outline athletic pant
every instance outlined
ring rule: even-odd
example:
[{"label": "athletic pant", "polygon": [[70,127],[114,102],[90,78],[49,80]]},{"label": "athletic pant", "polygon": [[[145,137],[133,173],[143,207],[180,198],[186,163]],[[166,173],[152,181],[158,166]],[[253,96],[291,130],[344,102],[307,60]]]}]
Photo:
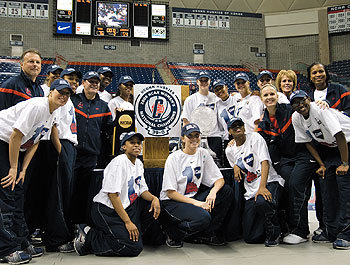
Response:
[{"label": "athletic pant", "polygon": [[87,254],[92,253],[96,254],[98,256],[138,256],[143,249],[142,235],[152,223],[157,221],[153,217],[153,212],[149,212],[150,206],[151,204],[139,197],[134,203],[125,209],[130,219],[137,227],[139,231],[139,238],[137,242],[130,240],[129,232],[127,230],[124,223],[115,210],[108,207],[100,203],[93,203],[91,211],[91,215],[95,226],[90,229],[86,237],[85,243],[82,249],[83,253]]},{"label": "athletic pant", "polygon": [[[29,245],[26,239],[29,233],[27,227],[24,217],[23,209],[24,203],[24,195],[22,182],[16,185],[13,192],[10,187],[4,188],[0,185],[0,257],[6,256],[17,250],[25,249]],[[9,144],[0,140],[0,178],[7,176],[10,168],[9,155]],[[20,154],[20,160],[18,164],[19,172],[22,164],[20,162],[24,154]]]},{"label": "athletic pant", "polygon": [[[213,236],[217,234],[220,227],[232,202],[233,191],[228,185],[224,185],[217,194],[214,207],[211,213],[208,212],[202,208],[187,203],[179,202],[172,200],[162,200],[162,210],[164,210],[163,219],[163,226],[170,237],[176,241],[181,241],[202,231],[201,236]],[[192,198],[204,202],[210,191],[210,189],[202,185],[195,196]]]},{"label": "athletic pant", "polygon": [[322,189],[322,195],[324,210],[324,219],[326,227],[326,235],[329,240],[342,239],[350,241],[350,172],[344,175],[336,175],[336,168],[341,164],[341,160],[338,147],[330,148],[325,148],[327,156],[324,162],[327,169],[324,179],[320,178],[320,182]]},{"label": "athletic pant", "polygon": [[90,211],[94,192],[89,189],[95,190],[93,186],[95,182],[92,178],[92,173],[95,167],[96,167],[97,157],[96,155],[88,154],[84,152],[77,150],[77,154],[74,169],[73,188],[71,208],[71,215],[73,223],[77,224],[82,223],[86,223],[91,224],[91,216]]},{"label": "athletic pant", "polygon": [[278,218],[277,210],[278,202],[280,198],[282,191],[283,187],[277,182],[271,182],[267,183],[266,187],[270,192],[272,196],[272,202],[266,201],[261,195],[257,196],[257,199],[253,198],[245,201],[245,206],[243,216],[243,238],[246,243],[262,243],[266,240],[275,240],[279,236],[281,231]]},{"label": "athletic pant", "polygon": [[282,207],[287,211],[287,218],[290,233],[295,234],[306,239],[309,234],[308,215],[308,203],[311,193],[312,177],[317,169],[317,163],[309,161],[313,159],[310,154],[305,152],[299,152],[293,159],[282,157],[280,163],[280,174],[285,180],[285,184],[280,202],[279,208]]},{"label": "athletic pant", "polygon": [[56,251],[59,246],[71,241],[74,237],[74,227],[71,221],[69,213],[72,195],[73,168],[75,163],[76,153],[76,149],[70,141],[62,139],[60,140],[62,148],[58,160],[56,170],[50,177],[51,180],[49,184],[49,192],[47,200],[47,215],[48,221],[46,226],[47,240],[46,251]]},{"label": "athletic pant", "polygon": [[216,158],[219,163],[222,163],[223,152],[223,148],[222,139],[221,137],[208,137],[207,136],[208,144],[211,150],[215,153],[217,157]]}]

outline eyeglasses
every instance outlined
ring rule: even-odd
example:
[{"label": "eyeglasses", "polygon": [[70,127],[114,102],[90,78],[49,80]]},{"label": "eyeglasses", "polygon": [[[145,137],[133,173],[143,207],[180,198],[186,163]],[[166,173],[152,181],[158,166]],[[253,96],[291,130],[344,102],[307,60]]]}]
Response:
[{"label": "eyeglasses", "polygon": [[57,91],[61,94],[59,95],[70,97],[71,96],[71,92],[69,91],[59,90]]},{"label": "eyeglasses", "polygon": [[243,85],[247,82],[244,80],[242,81],[238,81],[234,83],[238,85]]},{"label": "eyeglasses", "polygon": [[292,103],[291,105],[293,109],[295,109],[299,107],[301,105],[305,105],[306,101],[306,100],[309,98],[305,97],[298,102]]}]

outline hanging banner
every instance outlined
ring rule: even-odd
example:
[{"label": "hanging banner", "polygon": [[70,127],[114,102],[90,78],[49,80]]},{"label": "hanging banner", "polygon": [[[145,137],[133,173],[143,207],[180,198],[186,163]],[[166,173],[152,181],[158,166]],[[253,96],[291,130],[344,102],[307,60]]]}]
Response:
[{"label": "hanging banner", "polygon": [[181,128],[180,120],[181,110],[181,86],[176,85],[136,84],[134,87],[134,101],[137,133],[138,131],[145,137],[179,137]]}]

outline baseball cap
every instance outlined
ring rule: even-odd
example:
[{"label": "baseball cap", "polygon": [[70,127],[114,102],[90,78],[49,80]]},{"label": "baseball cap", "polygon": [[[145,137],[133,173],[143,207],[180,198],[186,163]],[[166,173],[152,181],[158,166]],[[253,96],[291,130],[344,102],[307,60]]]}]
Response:
[{"label": "baseball cap", "polygon": [[62,68],[58,65],[53,64],[55,65],[50,65],[47,69],[46,74],[52,73],[56,71],[56,70],[60,70],[61,71],[64,69]]},{"label": "baseball cap", "polygon": [[68,88],[70,91],[72,95],[73,93],[73,91],[69,83],[65,80],[61,78],[59,78],[52,82],[51,87],[50,85],[50,90],[52,90],[56,89],[58,91],[62,90],[66,88]]},{"label": "baseball cap", "polygon": [[190,123],[182,127],[181,132],[181,136],[185,136],[185,135],[187,136],[193,132],[199,132],[200,134],[200,129],[197,124],[192,123]]},{"label": "baseball cap", "polygon": [[210,75],[208,71],[200,71],[198,75],[197,76],[197,80],[204,77],[205,78],[206,78],[210,79]]},{"label": "baseball cap", "polygon": [[100,82],[100,78],[98,73],[94,71],[88,71],[90,72],[86,72],[83,77],[83,80],[88,80],[92,78],[95,78],[99,80]]},{"label": "baseball cap", "polygon": [[290,97],[290,103],[292,103],[292,101],[296,98],[301,98],[308,97],[308,95],[305,91],[301,90],[297,90],[293,92]]},{"label": "baseball cap", "polygon": [[273,76],[271,72],[267,70],[264,70],[260,72],[257,78],[258,80],[264,75],[268,75],[272,80],[273,78]]},{"label": "baseball cap", "polygon": [[214,81],[212,87],[213,87],[213,91],[217,86],[225,86],[226,84],[226,82],[222,79],[218,79]]},{"label": "baseball cap", "polygon": [[235,75],[233,82],[236,82],[236,80],[243,79],[241,80],[249,81],[249,78],[247,74],[245,73],[239,73]]},{"label": "baseball cap", "polygon": [[76,73],[76,74],[80,80],[82,77],[82,73],[78,70],[73,69],[75,68],[68,68],[66,69],[65,69],[61,72],[60,77],[63,78],[63,76],[73,74],[71,73]]},{"label": "baseball cap", "polygon": [[233,117],[235,118],[232,118],[228,121],[227,126],[228,131],[234,123],[242,123],[240,124],[244,125],[244,123],[242,119],[238,117]]},{"label": "baseball cap", "polygon": [[98,74],[103,74],[108,72],[112,74],[112,78],[114,75],[114,74],[110,68],[105,66],[104,67],[100,67],[97,71]]},{"label": "baseball cap", "polygon": [[141,133],[137,133],[133,131],[126,133],[123,137],[121,141],[121,146],[123,146],[127,140],[131,139],[132,137],[137,136],[142,142],[144,139],[144,137]]},{"label": "baseball cap", "polygon": [[127,75],[123,75],[125,76],[121,76],[118,83],[118,87],[120,84],[124,84],[128,82],[133,82],[131,83],[135,84],[134,80],[132,79],[133,78]]}]

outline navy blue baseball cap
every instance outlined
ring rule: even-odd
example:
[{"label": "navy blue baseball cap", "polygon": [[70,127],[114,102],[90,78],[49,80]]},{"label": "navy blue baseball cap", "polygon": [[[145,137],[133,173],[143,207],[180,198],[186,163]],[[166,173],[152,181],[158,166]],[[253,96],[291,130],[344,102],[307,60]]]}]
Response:
[{"label": "navy blue baseball cap", "polygon": [[65,80],[61,78],[54,80],[51,85],[50,88],[50,90],[52,90],[56,89],[58,91],[62,90],[66,88],[68,88],[70,91],[72,95],[73,93],[73,91],[69,83]]},{"label": "navy blue baseball cap", "polygon": [[198,75],[197,76],[197,80],[204,77],[205,78],[206,78],[210,79],[210,75],[208,71],[200,71]]},{"label": "navy blue baseball cap", "polygon": [[124,83],[132,82],[134,85],[135,83],[131,76],[127,75],[123,75],[125,76],[121,76],[118,83],[118,87],[120,84],[126,84]]},{"label": "navy blue baseball cap", "polygon": [[214,81],[212,85],[213,90],[218,86],[226,86],[226,82],[222,79],[218,79]]},{"label": "navy blue baseball cap", "polygon": [[200,134],[200,129],[197,124],[192,123],[190,123],[182,127],[181,132],[181,136],[185,136],[185,135],[187,136],[193,132],[199,132]]},{"label": "navy blue baseball cap", "polygon": [[241,79],[247,81],[249,81],[249,78],[247,74],[242,72],[237,74],[236,74],[233,81],[234,83],[238,80]]},{"label": "navy blue baseball cap", "polygon": [[88,80],[92,78],[95,78],[99,80],[100,82],[100,78],[98,73],[94,71],[88,71],[90,72],[86,72],[83,77],[83,80]]},{"label": "navy blue baseball cap", "polygon": [[241,123],[241,125],[244,125],[244,123],[242,119],[238,117],[233,117],[235,118],[232,118],[228,121],[227,126],[228,131],[234,123]]},{"label": "navy blue baseball cap", "polygon": [[100,67],[97,71],[98,74],[102,74],[107,73],[107,72],[112,74],[112,78],[114,75],[114,74],[110,68],[105,66],[104,67]]},{"label": "navy blue baseball cap", "polygon": [[58,65],[53,64],[55,65],[50,65],[47,69],[46,74],[52,73],[58,70],[61,71],[63,71],[63,68]]},{"label": "navy blue baseball cap", "polygon": [[273,79],[273,75],[270,71],[266,70],[262,70],[264,71],[261,71],[257,77],[257,79],[259,79],[265,75],[267,75],[272,79]]},{"label": "navy blue baseball cap", "polygon": [[137,136],[142,142],[144,139],[144,137],[141,133],[137,133],[133,131],[126,133],[123,137],[121,141],[121,146],[123,146],[127,140],[131,139],[132,137]]},{"label": "navy blue baseball cap", "polygon": [[82,77],[82,73],[78,70],[73,69],[75,68],[67,68],[65,69],[61,72],[60,77],[63,78],[63,76],[68,75],[75,73],[78,77],[80,80]]},{"label": "navy blue baseball cap", "polygon": [[301,90],[297,90],[293,92],[290,97],[290,103],[292,103],[292,101],[296,98],[303,98],[308,97],[308,95],[305,91]]}]

